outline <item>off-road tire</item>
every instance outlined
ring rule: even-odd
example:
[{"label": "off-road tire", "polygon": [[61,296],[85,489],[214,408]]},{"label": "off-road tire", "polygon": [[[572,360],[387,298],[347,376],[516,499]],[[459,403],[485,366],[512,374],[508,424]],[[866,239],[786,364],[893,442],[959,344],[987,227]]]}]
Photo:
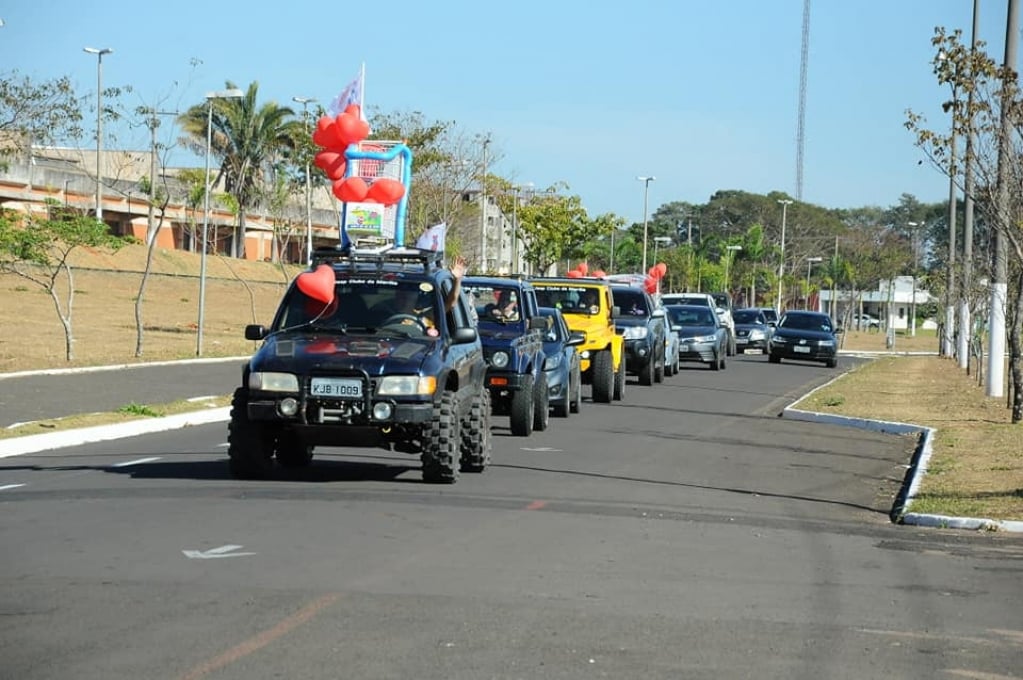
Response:
[{"label": "off-road tire", "polygon": [[524,377],[521,388],[513,393],[511,399],[510,418],[510,428],[513,435],[525,437],[532,434],[535,416],[534,409],[534,392],[533,377],[529,375]]},{"label": "off-road tire", "polygon": [[433,483],[453,484],[457,481],[459,474],[460,444],[457,396],[451,392],[444,392],[439,401],[434,404],[431,421],[425,426],[423,451],[421,457],[424,482]]},{"label": "off-road tire", "polygon": [[837,368],[838,364],[838,360],[837,358],[834,358],[827,360],[826,365],[829,368]]},{"label": "off-road tire", "polygon": [[261,423],[250,421],[247,414],[248,390],[243,387],[238,387],[233,394],[228,429],[228,450],[230,474],[237,479],[254,480],[265,479],[272,476],[274,468],[274,450],[275,438],[269,428]]},{"label": "off-road tire", "polygon": [[571,373],[570,381],[574,386],[570,388],[569,405],[569,412],[577,415],[580,411],[582,402],[582,378],[578,366],[575,371]]},{"label": "off-road tire", "polygon": [[603,403],[610,403],[613,398],[616,377],[613,364],[613,356],[611,350],[604,350],[594,353],[591,364],[592,380],[592,398],[594,402]]},{"label": "off-road tire", "polygon": [[776,364],[781,363],[781,357],[773,354],[768,354],[768,362]]},{"label": "off-road tire", "polygon": [[309,466],[313,459],[313,447],[307,444],[294,432],[286,432],[279,435],[276,445],[276,460],[281,467],[288,468],[299,468]]},{"label": "off-road tire", "polygon": [[613,400],[620,401],[624,399],[626,386],[626,361],[623,355],[619,368],[615,375],[613,394]]},{"label": "off-road tire", "polygon": [[475,473],[482,473],[490,463],[492,452],[492,443],[490,425],[491,404],[489,391],[484,387],[473,399],[473,403],[460,429],[460,463],[462,472]]},{"label": "off-road tire", "polygon": [[548,384],[546,374],[541,373],[539,377],[534,383],[534,417],[533,430],[537,432],[545,431],[549,425],[550,409]]}]

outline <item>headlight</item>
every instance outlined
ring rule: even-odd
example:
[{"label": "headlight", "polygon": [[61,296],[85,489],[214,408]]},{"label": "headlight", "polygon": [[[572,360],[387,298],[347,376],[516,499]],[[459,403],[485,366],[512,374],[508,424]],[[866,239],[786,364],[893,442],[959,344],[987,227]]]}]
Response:
[{"label": "headlight", "polygon": [[562,354],[557,354],[546,357],[544,363],[544,370],[550,370],[555,369],[559,367],[562,360]]},{"label": "headlight", "polygon": [[436,389],[436,378],[432,376],[423,377],[417,376],[385,376],[380,381],[377,388],[377,396],[399,396],[422,395],[433,395]]},{"label": "headlight", "polygon": [[509,363],[509,354],[503,351],[496,351],[491,357],[491,364],[496,368],[505,368]]},{"label": "headlight", "polygon": [[646,338],[648,334],[648,328],[644,326],[635,326],[631,327],[624,328],[623,336],[625,340],[637,340]]},{"label": "headlight", "polygon": [[785,344],[789,341],[785,336],[779,335],[773,335],[770,341],[774,344]]},{"label": "headlight", "polygon": [[248,385],[249,389],[259,391],[282,392],[299,392],[299,384],[297,376],[289,373],[267,372],[253,372],[249,374]]},{"label": "headlight", "polygon": [[704,336],[699,336],[692,339],[691,342],[696,343],[712,343],[716,341],[716,336],[712,335],[706,335]]},{"label": "headlight", "polygon": [[750,331],[749,336],[750,340],[764,339],[766,336],[764,331],[755,329]]}]

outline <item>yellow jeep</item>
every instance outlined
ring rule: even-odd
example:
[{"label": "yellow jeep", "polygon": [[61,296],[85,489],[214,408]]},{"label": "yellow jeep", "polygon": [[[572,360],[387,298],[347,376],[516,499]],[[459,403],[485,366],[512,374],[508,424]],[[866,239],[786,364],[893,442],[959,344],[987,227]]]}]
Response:
[{"label": "yellow jeep", "polygon": [[606,280],[593,278],[537,277],[532,280],[539,305],[543,307],[554,307],[560,309],[570,330],[584,334],[585,340],[578,348],[581,359],[582,382],[592,385],[592,399],[596,402],[606,403],[623,399],[626,373],[623,338],[616,330],[614,319],[619,311],[613,307],[610,286]]}]

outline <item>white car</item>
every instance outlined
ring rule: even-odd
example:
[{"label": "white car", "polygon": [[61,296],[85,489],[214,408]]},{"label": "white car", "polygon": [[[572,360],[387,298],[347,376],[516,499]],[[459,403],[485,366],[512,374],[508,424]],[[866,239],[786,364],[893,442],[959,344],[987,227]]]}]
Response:
[{"label": "white car", "polygon": [[878,318],[868,314],[853,314],[851,323],[856,330],[867,330],[880,328],[880,321]]}]

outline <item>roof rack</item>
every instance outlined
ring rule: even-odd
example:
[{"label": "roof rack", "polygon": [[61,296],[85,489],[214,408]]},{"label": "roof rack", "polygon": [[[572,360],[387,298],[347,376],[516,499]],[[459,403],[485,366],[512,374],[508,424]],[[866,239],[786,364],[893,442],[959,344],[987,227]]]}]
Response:
[{"label": "roof rack", "polygon": [[388,264],[421,269],[424,273],[443,268],[443,252],[409,247],[397,247],[389,244],[367,248],[350,248],[330,247],[314,249],[312,265],[345,263],[356,269],[374,269],[381,270]]}]

